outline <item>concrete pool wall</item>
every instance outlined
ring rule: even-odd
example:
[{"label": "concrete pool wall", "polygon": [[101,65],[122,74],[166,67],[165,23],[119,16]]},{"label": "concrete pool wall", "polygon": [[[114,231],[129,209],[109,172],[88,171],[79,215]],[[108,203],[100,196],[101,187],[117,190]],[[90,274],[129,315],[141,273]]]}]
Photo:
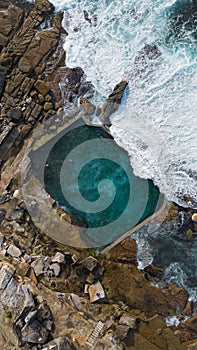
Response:
[{"label": "concrete pool wall", "polygon": [[[51,206],[54,204],[54,200],[50,196],[45,190],[37,178],[33,177],[30,179],[25,175],[24,193],[26,197],[26,203],[29,204],[29,210],[32,215],[36,225],[50,237],[64,245],[70,245],[79,248],[90,248],[89,242],[84,239],[86,230],[85,228],[78,227],[71,224],[62,219],[62,217],[58,216],[56,210]],[[76,114],[74,113],[69,119],[65,120],[62,126],[56,128],[52,127],[42,133],[42,129],[40,136],[33,139],[30,149],[37,152],[49,142],[51,142],[55,137],[71,127],[76,123],[90,125],[82,115]],[[135,226],[123,233],[116,239],[112,242],[104,247],[103,252],[106,252],[149,222],[157,217],[167,209],[167,200],[163,195],[160,199],[159,207],[157,211]],[[30,202],[32,201],[32,192],[35,187],[36,189],[35,197],[37,208],[39,215],[33,210]],[[29,170],[31,161],[28,156],[28,151],[27,156],[28,160],[26,164]],[[110,135],[109,131],[104,127],[102,129]],[[102,128],[102,125],[93,125],[101,128]],[[91,247],[97,247],[94,243]],[[65,236],[65,231],[66,233],[66,239]]]}]

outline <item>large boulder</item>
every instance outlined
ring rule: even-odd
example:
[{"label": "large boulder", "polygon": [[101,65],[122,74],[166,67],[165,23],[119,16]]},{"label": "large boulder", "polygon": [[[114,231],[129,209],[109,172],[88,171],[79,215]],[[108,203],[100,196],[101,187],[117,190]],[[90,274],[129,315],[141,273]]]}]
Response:
[{"label": "large boulder", "polygon": [[67,337],[60,337],[51,341],[45,345],[42,349],[43,350],[75,350],[76,348],[72,343]]},{"label": "large boulder", "polygon": [[45,344],[47,341],[49,336],[49,332],[38,320],[34,320],[30,325],[26,325],[21,331],[22,337],[22,341],[28,343],[41,344]]},{"label": "large boulder", "polygon": [[3,294],[1,296],[1,300],[2,304],[6,307],[12,312],[12,316],[15,321],[22,320],[27,316],[27,314],[35,308],[35,304],[33,296],[29,289],[24,285],[21,285],[16,282],[12,277],[11,279],[4,290]]}]

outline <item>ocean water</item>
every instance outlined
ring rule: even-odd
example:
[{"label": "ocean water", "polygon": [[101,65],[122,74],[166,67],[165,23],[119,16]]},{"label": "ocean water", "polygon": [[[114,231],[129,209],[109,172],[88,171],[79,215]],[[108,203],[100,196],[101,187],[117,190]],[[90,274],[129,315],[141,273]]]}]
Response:
[{"label": "ocean water", "polygon": [[197,234],[195,234],[190,238],[187,237],[187,232],[189,225],[191,228],[191,220],[190,215],[184,212],[180,212],[178,219],[172,219],[169,221],[165,221],[160,225],[158,225],[158,229],[155,228],[155,224],[148,224],[138,231],[133,237],[136,239],[138,248],[137,254],[138,260],[138,265],[139,269],[143,269],[150,264],[152,264],[163,269],[163,280],[167,283],[172,282],[177,284],[184,288],[188,292],[190,300],[197,301]]},{"label": "ocean water", "polygon": [[[142,178],[151,179],[167,197],[169,201],[173,201],[182,206],[197,208],[197,124],[196,120],[197,102],[197,4],[196,0],[83,0],[52,0],[57,10],[65,10],[63,24],[68,34],[64,44],[68,67],[80,67],[84,70],[87,81],[91,81],[95,88],[94,103],[100,106],[117,83],[124,79],[128,81],[128,86],[118,112],[113,114],[111,118],[112,124],[110,130],[117,143],[128,152],[134,173]],[[196,233],[190,241],[186,236],[185,227],[179,223],[171,223],[161,225],[157,228],[145,227],[136,238],[138,242],[138,251],[139,267],[142,268],[151,262],[155,263],[164,269],[164,274],[167,281],[173,281],[185,287],[193,300],[197,300],[197,244]]]},{"label": "ocean water", "polygon": [[[196,68],[197,38],[196,24],[197,20],[197,1],[183,0],[147,0],[139,1],[131,0],[116,1],[112,0],[90,1],[59,1],[53,1],[57,9],[65,9],[63,24],[69,34],[64,45],[67,55],[67,66],[72,67],[80,66],[84,70],[88,81],[92,82],[97,93],[94,102],[98,104],[104,100],[118,82],[125,78],[129,83],[128,89],[121,109],[111,117],[112,123],[111,132],[119,145],[126,149],[130,156],[130,160],[135,173],[139,176],[151,179],[169,199],[184,206],[197,207],[197,125],[196,121],[197,99],[197,72]],[[157,46],[159,54],[144,54],[143,49],[146,45]]]}]

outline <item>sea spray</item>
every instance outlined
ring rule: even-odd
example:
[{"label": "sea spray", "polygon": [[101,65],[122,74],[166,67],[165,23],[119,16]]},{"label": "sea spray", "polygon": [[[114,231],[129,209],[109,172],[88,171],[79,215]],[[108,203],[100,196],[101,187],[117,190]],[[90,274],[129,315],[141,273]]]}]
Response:
[{"label": "sea spray", "polygon": [[[196,24],[197,12],[197,2],[190,0],[144,0],[140,1],[132,0],[115,1],[109,0],[92,1],[86,0],[71,1],[53,0],[56,10],[65,10],[63,23],[69,35],[66,39],[65,46],[68,67],[82,67],[89,81],[93,84],[97,93],[95,103],[101,104],[117,83],[123,79],[128,80],[129,86],[121,108],[111,117],[112,123],[111,131],[117,143],[128,151],[134,172],[142,177],[151,178],[167,196],[171,200],[181,205],[197,207],[197,123],[195,122],[197,106],[197,72],[196,68],[197,38]],[[186,233],[183,228],[184,216],[180,214],[178,225],[172,223],[161,225],[146,236],[146,228],[139,231],[138,248],[138,257],[142,267],[151,262],[158,264],[160,255],[160,265],[164,270],[166,280],[175,281],[186,288],[190,295],[190,299],[196,300],[196,273],[197,240],[195,234],[191,240],[186,239]],[[153,47],[156,45],[161,54],[157,59],[141,61],[141,67],[136,64],[136,57],[140,59],[141,51],[147,44]],[[146,248],[145,261],[140,254],[140,246]]]},{"label": "sea spray", "polygon": [[[170,199],[184,206],[197,206],[197,154],[196,150],[197,130],[197,125],[194,121],[196,116],[197,104],[197,98],[196,83],[197,79],[196,62],[196,39],[195,18],[197,7],[193,1],[160,0],[156,1],[144,0],[140,2],[124,0],[123,2],[106,0],[98,1],[79,1],[75,2],[68,0],[67,2],[59,1],[52,1],[57,7],[65,10],[63,24],[69,34],[64,45],[67,55],[67,66],[72,67],[79,66],[83,68],[88,80],[93,83],[97,92],[97,103],[101,102],[121,79],[126,79],[129,83],[129,90],[122,109],[112,116],[112,123],[111,132],[119,145],[126,149],[130,156],[130,160],[135,173],[139,176],[152,179],[166,195]],[[159,58],[146,61],[141,60],[141,68],[136,63],[136,58],[147,44],[151,46],[156,46],[161,54]],[[176,27],[178,13],[182,16]],[[188,16],[184,13],[188,4]]]},{"label": "sea spray", "polygon": [[137,242],[137,251],[138,267],[143,270],[147,265],[152,264],[162,269],[163,273],[162,277],[165,283],[173,282],[184,288],[188,292],[190,300],[197,301],[197,235],[194,233],[192,237],[188,237],[187,232],[188,228],[191,224],[191,216],[184,211],[179,213],[178,217],[159,223],[151,222],[139,230],[132,236]]}]

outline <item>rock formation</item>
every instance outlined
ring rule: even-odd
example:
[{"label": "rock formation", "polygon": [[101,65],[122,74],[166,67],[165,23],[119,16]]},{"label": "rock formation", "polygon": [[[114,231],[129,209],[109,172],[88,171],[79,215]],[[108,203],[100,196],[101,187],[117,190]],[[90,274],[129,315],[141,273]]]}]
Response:
[{"label": "rock formation", "polygon": [[[65,54],[62,47],[62,41],[67,34],[61,26],[62,13],[54,13],[54,9],[48,0],[35,0],[34,4],[21,0],[0,1],[0,146],[1,164],[0,209],[0,348],[6,350],[66,350],[110,349],[119,350],[127,349],[134,350],[193,350],[197,348],[196,335],[197,330],[196,313],[196,305],[188,301],[188,295],[183,289],[172,283],[162,288],[155,288],[151,282],[162,282],[162,270],[152,266],[147,267],[144,272],[137,270],[136,242],[129,238],[106,254],[93,250],[79,250],[63,246],[50,239],[34,225],[24,203],[20,185],[20,168],[28,137],[43,121],[55,117],[56,122],[61,122],[63,110],[63,98],[68,104],[75,103],[80,98],[79,111],[85,115],[100,114],[105,124],[109,125],[109,117],[118,107],[127,83],[124,81],[117,85],[99,111],[88,99],[92,92],[92,85],[84,82],[83,72],[80,68],[72,69],[65,66]],[[186,316],[191,318],[177,326],[167,327],[164,318],[176,315],[181,321]],[[153,53],[149,54],[159,56],[156,49],[145,48]],[[171,216],[177,215],[177,209],[172,209]],[[90,15],[84,13],[88,22]]]}]

